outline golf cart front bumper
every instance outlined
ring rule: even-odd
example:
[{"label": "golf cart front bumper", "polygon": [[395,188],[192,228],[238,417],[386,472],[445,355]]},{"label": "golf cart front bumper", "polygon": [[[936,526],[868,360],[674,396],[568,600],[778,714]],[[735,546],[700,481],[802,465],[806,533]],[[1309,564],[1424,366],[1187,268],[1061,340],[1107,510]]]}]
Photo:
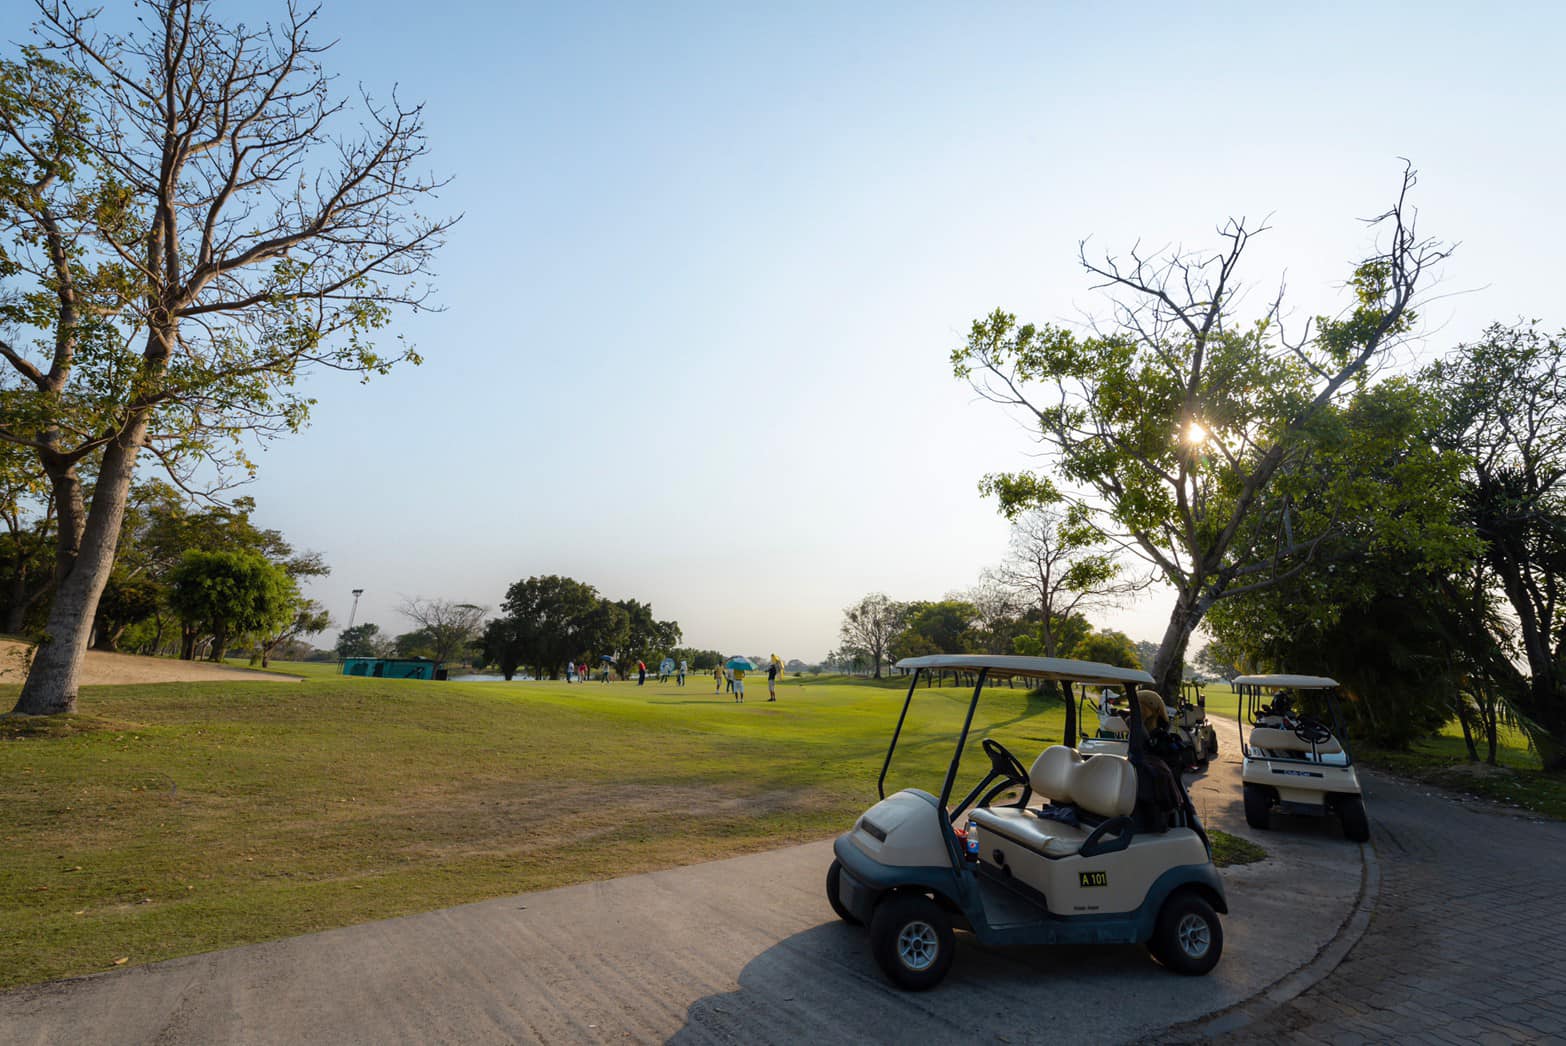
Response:
[{"label": "golf cart front bumper", "polygon": [[916,888],[930,891],[953,902],[961,895],[956,873],[950,867],[934,866],[885,866],[869,857],[853,843],[850,832],[839,836],[834,844],[834,853],[841,866],[839,897],[845,907],[861,922],[869,923],[880,896],[888,890],[903,888]]}]

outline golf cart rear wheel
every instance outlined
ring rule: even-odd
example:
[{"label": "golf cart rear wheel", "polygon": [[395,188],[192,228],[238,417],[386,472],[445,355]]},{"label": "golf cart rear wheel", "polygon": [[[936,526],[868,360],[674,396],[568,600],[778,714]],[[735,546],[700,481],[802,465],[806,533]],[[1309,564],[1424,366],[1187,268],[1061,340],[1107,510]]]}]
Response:
[{"label": "golf cart rear wheel", "polygon": [[1361,796],[1340,796],[1335,803],[1345,837],[1351,841],[1360,842],[1368,841],[1370,834],[1368,819]]},{"label": "golf cart rear wheel", "polygon": [[1256,829],[1265,830],[1269,827],[1271,799],[1263,786],[1247,783],[1243,787],[1244,811],[1247,824]]},{"label": "golf cart rear wheel", "polygon": [[870,925],[872,953],[881,969],[894,984],[909,990],[925,990],[939,983],[949,970],[955,954],[955,938],[948,915],[936,902],[921,894],[895,894],[883,900],[877,907]]},{"label": "golf cart rear wheel", "polygon": [[860,920],[843,904],[840,894],[842,867],[840,861],[834,858],[829,868],[826,878],[826,891],[830,906],[841,920],[851,925],[860,925]]},{"label": "golf cart rear wheel", "polygon": [[1160,913],[1149,949],[1160,963],[1174,972],[1189,976],[1206,975],[1217,963],[1222,953],[1223,935],[1217,914],[1205,900],[1193,893],[1181,893],[1170,899]]}]

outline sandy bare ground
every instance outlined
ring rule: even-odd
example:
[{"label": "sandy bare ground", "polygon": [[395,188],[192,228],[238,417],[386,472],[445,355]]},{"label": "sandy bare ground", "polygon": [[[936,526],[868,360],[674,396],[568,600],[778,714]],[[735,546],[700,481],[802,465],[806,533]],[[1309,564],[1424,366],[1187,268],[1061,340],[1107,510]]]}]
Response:
[{"label": "sandy bare ground", "polygon": [[[89,651],[86,656],[80,683],[85,686],[182,682],[236,681],[297,682],[297,677],[248,670],[204,662],[188,662],[171,659]],[[0,684],[20,684],[25,676],[26,645],[15,641],[0,639]]]}]

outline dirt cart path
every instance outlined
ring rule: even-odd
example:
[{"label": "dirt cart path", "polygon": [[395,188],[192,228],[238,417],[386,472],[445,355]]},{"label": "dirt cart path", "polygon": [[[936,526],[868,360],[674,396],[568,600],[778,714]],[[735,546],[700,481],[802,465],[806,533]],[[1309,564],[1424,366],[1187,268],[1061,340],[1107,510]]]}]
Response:
[{"label": "dirt cart path", "polygon": [[[1343,926],[1359,892],[1361,849],[1327,830],[1268,835],[1271,860],[1226,873],[1231,905],[1224,960],[1208,978],[1181,979],[1158,968],[1139,947],[1110,946],[996,951],[963,938],[951,977],[936,991],[915,995],[892,990],[873,966],[864,932],[836,921],[826,903],[822,881],[832,853],[827,841],[712,863],[535,893],[0,994],[0,1038],[9,1043],[439,1043],[588,1042],[777,1043],[1126,1041],[1227,1008],[1280,979],[1311,959]],[[1194,791],[1211,822],[1243,834],[1232,729],[1222,759]]]},{"label": "dirt cart path", "polygon": [[[299,681],[298,677],[268,672],[262,672],[205,662],[188,661],[95,651],[89,651],[85,657],[80,684],[84,686],[220,681],[273,682],[290,683]],[[13,640],[0,639],[0,684],[18,684],[23,683],[26,646]]]}]

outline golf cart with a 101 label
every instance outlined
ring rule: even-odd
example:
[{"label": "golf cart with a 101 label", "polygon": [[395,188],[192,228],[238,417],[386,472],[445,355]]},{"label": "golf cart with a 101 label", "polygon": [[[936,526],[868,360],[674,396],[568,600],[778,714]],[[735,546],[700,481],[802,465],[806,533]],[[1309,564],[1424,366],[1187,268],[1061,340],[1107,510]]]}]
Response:
[{"label": "golf cart with a 101 label", "polygon": [[[1138,716],[1130,719],[1129,756],[1102,754],[1085,758],[1071,746],[1049,745],[1028,768],[990,734],[997,726],[974,731],[989,762],[987,773],[953,806],[952,795],[962,756],[987,684],[1014,676],[1030,682],[1055,681],[1072,702],[1072,685],[1124,686],[1152,682],[1145,672],[1083,661],[1021,656],[937,655],[902,660],[897,666],[913,673],[877,786],[882,798],[836,841],[826,884],[830,906],[849,924],[868,924],[873,957],[891,980],[905,989],[929,989],[945,976],[955,955],[954,929],[969,929],[981,943],[992,946],[1085,943],[1145,944],[1162,965],[1182,974],[1206,974],[1217,963],[1223,945],[1218,914],[1228,909],[1204,828],[1178,777],[1147,751],[1147,736]],[[936,670],[972,673],[977,679],[939,795],[910,787],[887,797],[884,785],[923,675]],[[993,805],[1014,788],[1021,798],[1006,805]],[[915,736],[915,751],[932,748]],[[1029,806],[1034,793],[1047,802]]]},{"label": "golf cart with a 101 label", "polygon": [[[1231,683],[1240,695],[1243,797],[1246,822],[1255,829],[1268,829],[1274,806],[1282,813],[1321,817],[1331,812],[1338,814],[1345,837],[1359,843],[1369,839],[1369,826],[1360,785],[1346,743],[1346,734],[1336,694],[1339,684],[1331,678],[1299,675],[1255,675],[1238,677]],[[1332,727],[1298,709],[1290,693],[1322,693]]]}]

